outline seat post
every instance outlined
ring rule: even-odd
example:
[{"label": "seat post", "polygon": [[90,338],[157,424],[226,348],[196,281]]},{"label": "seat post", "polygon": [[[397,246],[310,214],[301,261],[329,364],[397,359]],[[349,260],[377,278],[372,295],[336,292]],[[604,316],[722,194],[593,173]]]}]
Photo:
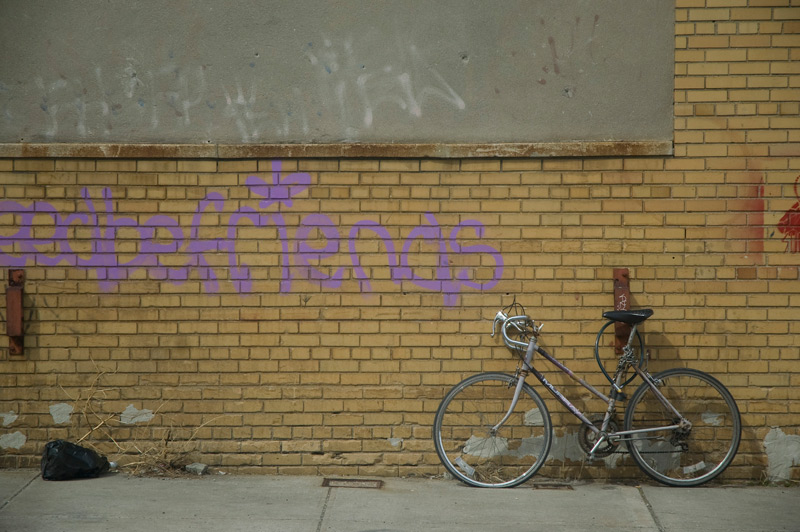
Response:
[{"label": "seat post", "polygon": [[629,351],[632,351],[632,347],[634,338],[636,334],[638,326],[638,324],[633,324],[631,327],[631,331],[626,345],[623,350],[627,355]]}]

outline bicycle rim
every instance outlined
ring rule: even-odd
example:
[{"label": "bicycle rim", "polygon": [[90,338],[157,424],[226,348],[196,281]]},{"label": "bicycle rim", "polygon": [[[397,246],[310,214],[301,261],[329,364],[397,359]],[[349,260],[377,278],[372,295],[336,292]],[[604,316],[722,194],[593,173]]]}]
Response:
[{"label": "bicycle rim", "polygon": [[[659,373],[654,377],[661,383],[657,388],[669,401],[692,425],[690,431],[672,430],[663,430],[631,436],[627,443],[631,455],[642,470],[656,481],[673,486],[697,486],[715,478],[731,463],[737,451],[741,435],[741,424],[739,411],[733,398],[725,387],[713,377],[697,370],[677,368]],[[631,399],[625,414],[625,430],[648,429],[675,424],[679,421],[672,411],[663,405],[646,382],[639,387]]]},{"label": "bicycle rim", "polygon": [[511,487],[526,481],[543,465],[550,448],[552,436],[550,417],[542,398],[526,383],[514,411],[499,430],[493,434],[491,430],[505,415],[512,402],[517,379],[512,376],[500,373],[485,373],[473,376],[461,382],[450,391],[439,406],[434,422],[434,443],[440,459],[450,474],[467,484],[480,487]]}]

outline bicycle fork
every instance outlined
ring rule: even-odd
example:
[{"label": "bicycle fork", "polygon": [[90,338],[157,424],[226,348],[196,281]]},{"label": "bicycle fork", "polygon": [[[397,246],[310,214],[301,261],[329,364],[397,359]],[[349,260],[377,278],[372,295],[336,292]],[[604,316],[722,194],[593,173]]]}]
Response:
[{"label": "bicycle fork", "polygon": [[571,378],[579,383],[608,404],[611,400],[588,383],[576,377],[569,369],[539,347],[534,337],[528,344],[523,367],[519,372],[520,378],[517,382],[515,393],[510,406],[505,416],[489,431],[495,435],[508,419],[515,408],[524,385],[525,376],[532,373],[552,395],[583,423],[589,426],[592,431],[599,433],[600,431],[586,416],[565,397],[539,372],[531,364],[534,352],[538,352],[545,358],[567,374]]},{"label": "bicycle fork", "polygon": [[532,338],[529,343],[523,362],[523,366],[518,373],[519,377],[517,381],[514,395],[510,406],[504,417],[494,426],[489,431],[494,436],[510,417],[515,409],[525,383],[525,379],[529,372],[533,355],[538,347],[535,338]]},{"label": "bicycle fork", "polygon": [[[528,374],[533,373],[537,378],[554,396],[560,402],[594,432],[599,436],[589,453],[589,458],[593,460],[595,451],[607,441],[617,440],[616,434],[608,434],[608,429],[615,407],[617,400],[622,394],[621,390],[624,378],[624,372],[620,366],[612,383],[612,392],[608,398],[583,380],[578,378],[567,368],[546,353],[540,350],[535,338],[531,338],[527,348],[522,367],[518,373],[519,377],[516,384],[515,392],[508,410],[503,418],[489,430],[491,434],[495,435],[509,418],[516,407]],[[565,397],[554,388],[531,364],[534,352],[540,352],[543,356],[565,372],[569,377],[575,380],[609,405],[603,420],[599,428],[594,425],[588,418]],[[636,330],[635,325],[628,342],[629,349]]]}]

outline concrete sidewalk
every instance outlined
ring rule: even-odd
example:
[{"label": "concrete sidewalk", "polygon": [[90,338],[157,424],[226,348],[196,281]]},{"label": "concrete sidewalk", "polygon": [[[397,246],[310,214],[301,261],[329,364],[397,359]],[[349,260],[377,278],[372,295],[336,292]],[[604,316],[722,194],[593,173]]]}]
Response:
[{"label": "concrete sidewalk", "polygon": [[566,531],[704,531],[800,531],[800,488],[754,487],[667,488],[654,485],[629,486],[617,484],[581,483],[557,486],[535,480],[515,489],[497,490],[469,488],[453,480],[384,479],[382,488],[324,486],[322,477],[218,476],[173,479],[137,478],[112,473],[97,479],[59,482],[43,481],[35,470],[0,470],[0,530],[5,532],[94,531],[273,531],[287,532],[354,531],[536,531],[556,529]]}]

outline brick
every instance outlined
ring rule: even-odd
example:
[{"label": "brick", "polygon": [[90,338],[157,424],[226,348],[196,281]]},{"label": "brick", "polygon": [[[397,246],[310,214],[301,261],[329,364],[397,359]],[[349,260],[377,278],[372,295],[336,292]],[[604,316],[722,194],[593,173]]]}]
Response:
[{"label": "brick", "polygon": [[522,171],[541,170],[542,166],[542,161],[538,159],[509,159],[501,161],[502,165],[502,170],[506,171]]},{"label": "brick", "polygon": [[732,10],[720,8],[715,9],[689,9],[688,14],[688,20],[694,21],[723,20],[729,20],[731,11]]},{"label": "brick", "polygon": [[380,171],[396,172],[399,171],[401,172],[406,171],[412,172],[420,170],[420,162],[415,160],[380,160]]},{"label": "brick", "polygon": [[771,8],[753,7],[749,7],[745,8],[735,8],[731,9],[730,20],[763,20],[770,21],[773,17],[773,12]]},{"label": "brick", "polygon": [[730,44],[729,36],[719,35],[702,35],[700,36],[690,36],[687,43],[689,48],[727,48]]},{"label": "brick", "polygon": [[53,171],[56,169],[54,160],[41,159],[18,159],[13,161],[13,167],[14,171],[21,172]]},{"label": "brick", "polygon": [[141,160],[136,162],[136,172],[154,173],[163,172],[173,172],[177,171],[177,161],[171,160]]},{"label": "brick", "polygon": [[798,17],[797,7],[786,7],[784,8],[776,8],[773,12],[773,16],[775,20],[782,20],[797,21]]},{"label": "brick", "polygon": [[709,89],[730,88],[743,88],[747,86],[748,82],[748,78],[741,76],[714,76],[705,78],[705,87]]},{"label": "brick", "polygon": [[371,172],[379,171],[380,167],[380,161],[376,160],[343,160],[339,162],[339,167],[342,171]]},{"label": "brick", "polygon": [[501,170],[501,161],[497,160],[473,159],[469,159],[461,161],[461,170],[469,172],[492,172]]},{"label": "brick", "polygon": [[177,172],[203,172],[205,173],[210,172],[212,173],[218,171],[217,161],[211,160],[178,160],[176,168]]},{"label": "brick", "polygon": [[730,47],[741,48],[767,47],[778,44],[774,43],[773,38],[768,35],[734,35],[730,37]]},{"label": "brick", "polygon": [[766,60],[765,55],[767,55],[765,50],[757,49],[737,49],[729,48],[727,49],[710,49],[704,52],[704,59],[709,62],[738,62],[750,60]]}]

